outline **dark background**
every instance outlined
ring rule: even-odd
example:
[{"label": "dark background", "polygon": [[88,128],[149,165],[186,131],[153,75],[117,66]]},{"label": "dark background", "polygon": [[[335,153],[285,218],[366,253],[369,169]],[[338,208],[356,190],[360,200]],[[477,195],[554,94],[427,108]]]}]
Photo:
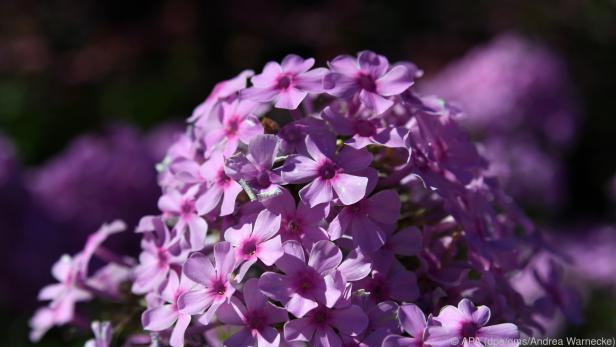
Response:
[{"label": "dark background", "polygon": [[[228,78],[247,68],[258,70],[268,60],[279,60],[289,53],[315,57],[320,65],[337,55],[370,48],[395,60],[412,60],[429,76],[476,45],[485,43],[500,33],[515,32],[549,47],[565,60],[583,116],[577,143],[565,159],[570,197],[562,208],[548,216],[536,216],[563,225],[597,220],[614,222],[614,210],[605,190],[616,170],[616,100],[614,84],[616,69],[616,1],[366,1],[348,0],[326,1],[97,1],[90,0],[32,1],[9,1],[0,1],[0,129],[15,142],[21,161],[29,166],[38,165],[62,150],[74,137],[82,133],[99,131],[109,124],[118,122],[134,124],[145,130],[165,121],[185,119],[207,95],[215,82]],[[610,296],[590,305],[598,312],[585,327],[569,331],[573,334],[591,334],[612,318],[616,309]],[[25,319],[32,312],[22,312],[22,317],[9,327],[15,345],[23,338]]]}]

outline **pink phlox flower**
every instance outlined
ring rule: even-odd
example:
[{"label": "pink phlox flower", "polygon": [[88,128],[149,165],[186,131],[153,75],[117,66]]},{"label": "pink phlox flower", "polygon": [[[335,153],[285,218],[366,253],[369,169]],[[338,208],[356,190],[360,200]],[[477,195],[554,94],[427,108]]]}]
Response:
[{"label": "pink phlox flower", "polygon": [[369,320],[366,314],[359,306],[344,302],[343,304],[334,306],[330,308],[324,305],[319,305],[308,312],[303,317],[287,322],[284,326],[284,334],[286,339],[291,342],[298,341],[307,342],[309,347],[320,346],[342,346],[342,340],[340,335],[351,336],[357,336],[363,333],[368,325]]},{"label": "pink phlox flower", "polygon": [[224,232],[224,237],[226,241],[230,242],[236,251],[236,258],[238,265],[241,264],[236,280],[240,282],[249,269],[257,260],[261,260],[266,266],[271,266],[282,256],[284,252],[282,247],[281,238],[278,232],[280,229],[281,219],[280,215],[273,214],[267,210],[263,210],[256,218],[255,222],[228,229]]},{"label": "pink phlox flower", "polygon": [[198,250],[204,247],[208,228],[207,222],[199,215],[203,215],[197,211],[196,203],[199,186],[192,186],[183,193],[175,189],[171,189],[161,196],[158,202],[158,206],[161,211],[168,216],[177,218],[174,228],[176,232],[175,238],[171,241],[173,242],[184,236],[187,230],[188,240],[193,250]]},{"label": "pink phlox flower", "polygon": [[235,251],[229,242],[218,242],[214,247],[213,255],[214,264],[209,257],[201,253],[193,253],[184,264],[182,270],[184,275],[198,284],[195,288],[181,295],[178,300],[178,306],[181,313],[189,315],[200,315],[198,320],[201,324],[205,325],[209,324],[217,310],[223,303],[228,302],[235,291],[235,281],[233,278],[233,272],[236,267]]},{"label": "pink phlox flower", "polygon": [[381,114],[388,110],[394,103],[389,97],[401,94],[413,84],[413,71],[409,71],[408,66],[401,64],[396,65],[391,68],[387,59],[383,56],[370,51],[363,51],[358,54],[358,59],[347,55],[340,56],[329,62],[330,72],[323,78],[323,85],[325,92],[338,97],[349,98],[358,95],[363,105],[374,110],[377,114]]},{"label": "pink phlox flower", "polygon": [[200,167],[201,173],[208,183],[205,190],[196,202],[196,208],[199,215],[204,215],[212,211],[220,205],[220,216],[224,216],[232,214],[235,209],[235,202],[237,197],[242,190],[241,185],[237,182],[229,177],[225,172],[225,160],[221,153],[216,153]]},{"label": "pink phlox flower", "polygon": [[177,271],[170,271],[169,275],[165,282],[161,284],[161,287],[159,295],[160,299],[159,305],[149,308],[143,313],[141,318],[144,329],[154,331],[163,331],[168,329],[173,326],[170,338],[170,345],[174,347],[179,347],[184,345],[184,338],[185,332],[191,320],[191,316],[186,314],[181,313],[178,307],[178,300],[181,295],[193,289],[198,285],[183,274],[178,275]]},{"label": "pink phlox flower", "polygon": [[182,246],[182,242],[177,241],[173,242],[169,229],[162,218],[158,217],[156,218],[149,218],[139,224],[144,229],[137,229],[145,233],[141,243],[142,252],[139,257],[139,264],[134,268],[135,278],[132,288],[132,291],[137,294],[143,294],[153,290],[159,286],[166,278],[170,270],[171,265],[181,265],[186,259],[191,250],[189,247]]},{"label": "pink phlox flower", "polygon": [[233,156],[228,159],[225,169],[225,173],[234,180],[239,181],[244,180],[257,196],[260,200],[265,200],[280,193],[281,191],[281,178],[279,172],[273,168],[276,159],[280,151],[280,141],[275,135],[259,135],[249,142],[247,153]]},{"label": "pink phlox flower", "polygon": [[346,288],[346,284],[341,272],[336,270],[342,260],[342,254],[340,250],[333,242],[323,240],[315,243],[311,250],[309,257],[306,259],[303,248],[297,241],[286,241],[283,246],[285,253],[276,263],[276,267],[284,273],[266,272],[260,276],[259,286],[262,292],[269,297],[284,304],[286,309],[297,317],[301,317],[321,303],[327,307],[332,307],[338,302]]},{"label": "pink phlox flower", "polygon": [[270,62],[266,64],[261,74],[253,76],[251,80],[253,87],[246,89],[241,93],[242,97],[259,102],[265,102],[274,101],[276,108],[288,109],[295,110],[309,93],[320,93],[322,90],[322,80],[328,70],[324,68],[319,68],[308,71],[314,65],[315,61],[312,57],[305,60],[299,56],[291,54],[286,56],[283,60],[281,64],[274,62]]},{"label": "pink phlox flower", "polygon": [[376,193],[369,197],[343,208],[330,224],[328,230],[332,240],[336,240],[342,237],[346,233],[351,234],[353,241],[363,252],[368,253],[374,252],[383,246],[387,239],[387,234],[385,230],[388,225],[395,225],[400,217],[400,213],[401,203],[398,194],[395,190],[388,189]]},{"label": "pink phlox flower", "polygon": [[204,142],[206,149],[205,156],[209,156],[216,152],[222,153],[225,157],[229,157],[235,153],[240,143],[246,145],[256,136],[263,133],[263,128],[258,118],[254,113],[258,105],[253,102],[245,100],[235,100],[229,103],[223,102],[219,111],[204,128],[208,130],[204,135]]},{"label": "pink phlox flower", "polygon": [[319,204],[330,202],[336,197],[345,205],[355,204],[365,196],[368,183],[368,177],[373,169],[367,169],[372,160],[372,155],[364,149],[359,150],[346,146],[337,154],[335,139],[329,137],[316,140],[307,136],[306,145],[309,156],[299,155],[290,155],[282,168],[283,181],[290,183],[310,183],[301,189],[300,194],[301,199],[313,207]]},{"label": "pink phlox flower", "polygon": [[82,259],[80,253],[74,257],[65,254],[54,264],[51,271],[53,276],[59,283],[48,285],[42,288],[38,296],[38,300],[51,300],[48,306],[38,309],[30,322],[31,331],[30,336],[31,341],[38,341],[51,327],[63,325],[68,323],[73,319],[74,315],[75,303],[92,299],[91,293],[83,289],[80,285],[80,272],[82,267],[81,263]]},{"label": "pink phlox flower", "polygon": [[520,336],[517,328],[514,324],[508,323],[486,326],[490,318],[490,309],[485,306],[476,307],[470,300],[464,298],[459,302],[457,307],[449,305],[442,308],[437,316],[433,319],[441,325],[431,326],[428,330],[428,337],[425,343],[434,347],[456,346],[473,347],[482,347],[486,345],[501,347],[517,346],[519,343],[514,340]]},{"label": "pink phlox flower", "polygon": [[243,291],[243,301],[236,297],[232,297],[229,303],[225,303],[218,309],[217,314],[219,320],[224,324],[241,327],[241,330],[236,333],[223,342],[225,346],[233,347],[256,346],[278,346],[282,344],[280,333],[272,326],[277,324],[286,322],[288,319],[288,314],[286,310],[272,304],[260,291],[258,287],[258,279],[252,277],[244,284]]},{"label": "pink phlox flower", "polygon": [[283,242],[290,240],[295,240],[300,242],[305,249],[311,249],[314,243],[323,240],[328,240],[329,238],[324,228],[325,218],[329,213],[329,209],[326,203],[317,205],[311,208],[307,203],[300,201],[296,204],[295,200],[289,191],[283,189],[281,194],[271,199],[264,202],[268,209],[281,215],[281,222],[280,235]]}]

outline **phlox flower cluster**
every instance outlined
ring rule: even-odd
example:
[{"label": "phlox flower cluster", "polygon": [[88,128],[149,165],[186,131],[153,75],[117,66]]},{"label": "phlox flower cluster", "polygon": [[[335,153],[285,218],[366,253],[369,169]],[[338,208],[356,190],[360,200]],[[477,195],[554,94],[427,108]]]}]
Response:
[{"label": "phlox flower cluster", "polygon": [[[60,283],[43,289],[41,299],[52,301],[32,319],[33,339],[38,339],[50,326],[66,324],[76,317],[75,303],[98,297],[123,300],[141,311],[141,330],[110,332],[117,322],[95,324],[95,343],[106,347],[111,339],[157,345],[289,346],[435,346],[485,344],[507,345],[521,333],[534,334],[542,332],[536,317],[547,314],[540,307],[524,300],[510,282],[512,275],[524,270],[534,254],[547,248],[540,234],[486,171],[488,165],[453,119],[455,111],[441,98],[417,95],[411,88],[421,73],[411,62],[391,63],[383,56],[366,50],[355,56],[338,56],[324,67],[314,68],[315,60],[292,55],[266,65],[261,73],[246,71],[234,78],[220,83],[190,117],[188,130],[169,150],[158,171],[162,193],[158,203],[160,214],[143,217],[135,230],[143,236],[138,261],[115,256],[101,246],[104,239],[118,229],[107,225],[91,238],[85,250],[75,256],[62,258],[52,271]],[[91,284],[87,269],[91,255],[102,255],[109,265],[130,270],[127,278],[114,277],[114,284],[127,280],[132,288],[123,292]],[[556,292],[546,289],[546,298]]]}]

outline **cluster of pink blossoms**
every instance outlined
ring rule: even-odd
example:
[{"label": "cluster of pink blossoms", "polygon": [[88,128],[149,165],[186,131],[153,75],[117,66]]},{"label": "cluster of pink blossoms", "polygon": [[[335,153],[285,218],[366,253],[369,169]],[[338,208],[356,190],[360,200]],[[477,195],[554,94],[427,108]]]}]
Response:
[{"label": "cluster of pink blossoms", "polygon": [[[515,275],[526,270],[533,255],[548,248],[538,232],[486,172],[486,162],[452,118],[457,111],[439,98],[419,96],[410,89],[421,72],[411,63],[390,64],[385,57],[365,50],[356,57],[340,56],[328,63],[328,68],[313,68],[314,60],[288,55],[281,63],[269,62],[259,75],[247,70],[231,80],[221,82],[191,116],[188,131],[171,148],[159,167],[162,195],[158,202],[160,215],[143,217],[135,231],[143,235],[138,261],[116,255],[101,245],[108,236],[120,229],[117,224],[102,227],[78,256],[62,258],[52,271],[60,283],[44,288],[39,298],[51,301],[32,318],[32,338],[37,341],[51,326],[84,321],[74,304],[97,297],[131,305],[141,305],[141,332],[123,329],[113,336],[114,321],[94,323],[95,346],[109,346],[113,338],[128,345],[301,346],[452,346],[510,346],[520,334],[542,333],[536,318],[553,313],[556,306],[565,311],[559,283],[550,283],[539,303],[527,302],[511,285]],[[107,262],[93,277],[87,273],[93,255]],[[130,292],[121,290],[126,282],[132,283]]]}]

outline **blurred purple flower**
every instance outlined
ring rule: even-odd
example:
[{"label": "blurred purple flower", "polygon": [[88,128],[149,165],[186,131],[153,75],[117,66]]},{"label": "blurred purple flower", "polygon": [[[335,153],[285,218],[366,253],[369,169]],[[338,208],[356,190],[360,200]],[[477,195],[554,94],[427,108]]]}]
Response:
[{"label": "blurred purple flower", "polygon": [[461,59],[452,63],[441,73],[419,86],[422,91],[439,95],[459,104],[465,112],[459,117],[460,122],[481,139],[485,147],[484,152],[490,161],[492,171],[503,181],[514,197],[526,203],[540,207],[551,208],[558,207],[566,196],[562,166],[563,155],[575,139],[578,116],[570,82],[564,64],[558,56],[546,48],[518,36],[509,34],[497,38],[489,44],[476,48]]},{"label": "blurred purple flower", "polygon": [[95,338],[90,340],[86,341],[84,347],[110,347],[112,342],[112,330],[111,323],[108,321],[99,322],[101,321],[94,321],[91,325],[92,330]]}]

